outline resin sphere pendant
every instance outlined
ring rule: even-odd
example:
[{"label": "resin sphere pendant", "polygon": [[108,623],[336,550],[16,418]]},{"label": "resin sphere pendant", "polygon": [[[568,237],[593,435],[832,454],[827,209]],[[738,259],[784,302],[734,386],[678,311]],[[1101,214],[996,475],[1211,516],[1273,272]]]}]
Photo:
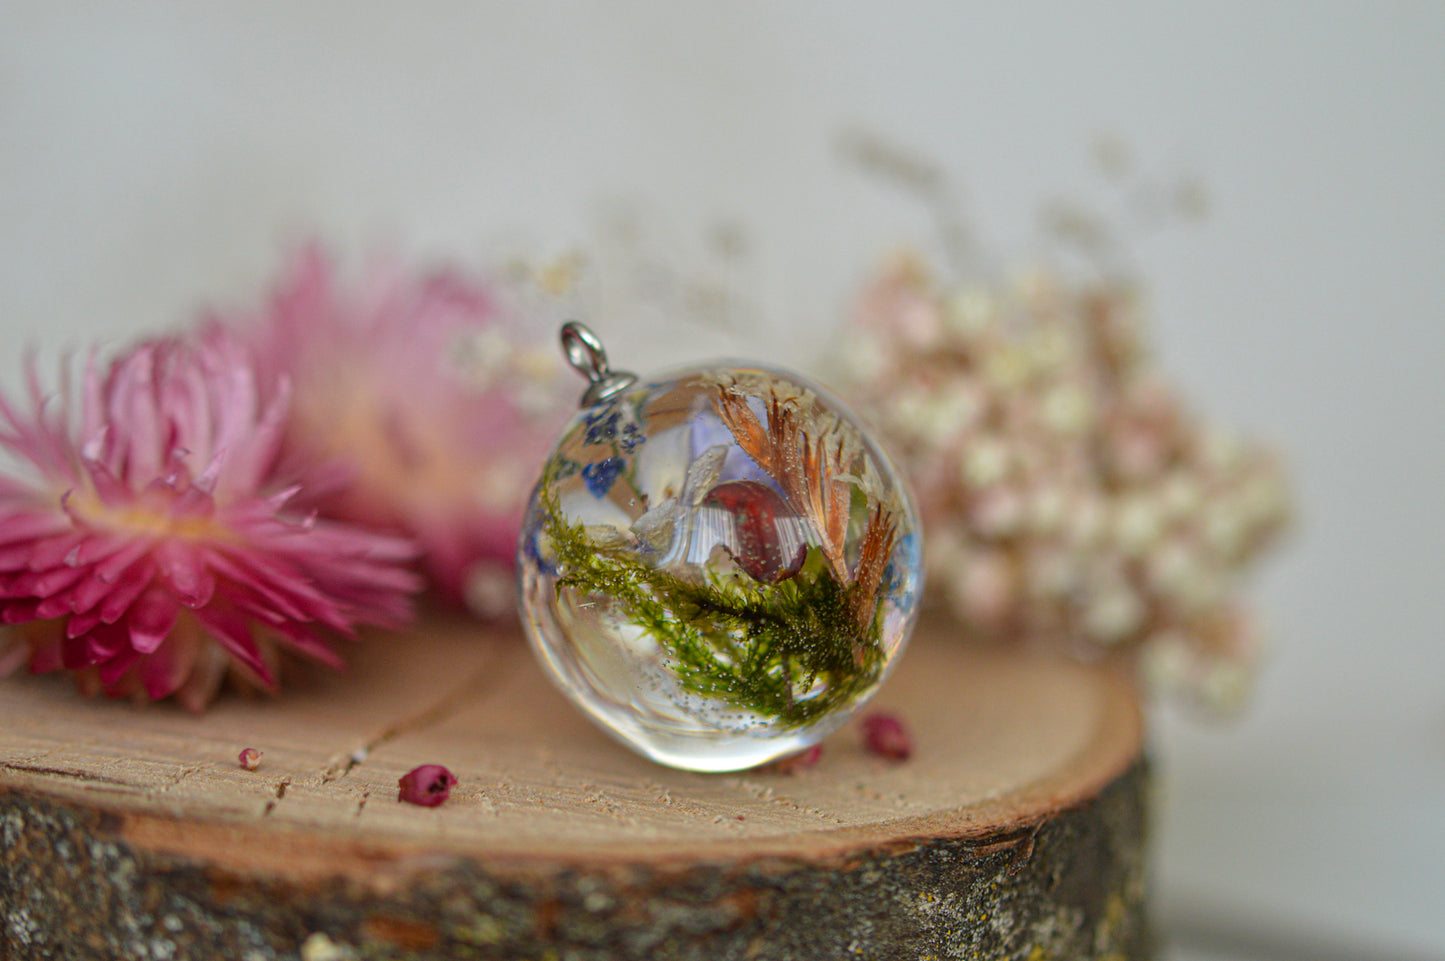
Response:
[{"label": "resin sphere pendant", "polygon": [[566,425],[534,491],[519,544],[522,618],[541,661],[562,690],[609,733],[655,761],[681,768],[714,772],[748,768],[806,748],[840,727],[876,690],[905,647],[921,592],[921,535],[911,498],[893,467],[839,401],[797,375],[761,366],[700,365],[646,380],[609,370],[600,344],[587,328],[568,323],[561,336],[570,361],[591,379],[580,412]]}]

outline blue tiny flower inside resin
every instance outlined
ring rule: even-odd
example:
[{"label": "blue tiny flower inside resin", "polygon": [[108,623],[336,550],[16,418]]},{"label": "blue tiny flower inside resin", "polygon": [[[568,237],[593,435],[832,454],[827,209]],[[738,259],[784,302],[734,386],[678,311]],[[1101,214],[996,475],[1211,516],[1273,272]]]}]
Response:
[{"label": "blue tiny flower inside resin", "polygon": [[582,477],[588,490],[599,499],[607,495],[625,463],[621,458],[613,456],[587,465],[582,470]]},{"label": "blue tiny flower inside resin", "polygon": [[645,442],[647,438],[640,430],[636,422],[630,421],[622,427],[619,445],[624,452],[632,453],[636,447]]},{"label": "blue tiny flower inside resin", "polygon": [[586,443],[593,445],[599,445],[615,440],[621,413],[613,406],[608,406],[588,415],[585,422],[586,430]]}]

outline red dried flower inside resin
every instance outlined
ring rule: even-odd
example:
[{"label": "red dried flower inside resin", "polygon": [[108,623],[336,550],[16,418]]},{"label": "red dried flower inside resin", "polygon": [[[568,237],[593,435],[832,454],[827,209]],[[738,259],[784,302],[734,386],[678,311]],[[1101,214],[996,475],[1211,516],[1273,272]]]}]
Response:
[{"label": "red dried flower inside resin", "polygon": [[864,717],[861,722],[865,747],[873,753],[895,760],[905,760],[911,756],[913,747],[911,738],[900,719],[895,715],[888,713],[875,713]]},{"label": "red dried flower inside resin", "polygon": [[449,798],[451,789],[458,783],[456,778],[444,765],[426,764],[415,768],[399,779],[399,801],[427,807],[439,806]]},{"label": "red dried flower inside resin", "polygon": [[261,751],[255,748],[247,747],[242,750],[239,754],[238,759],[239,766],[248,771],[254,771],[258,769],[263,755]]}]

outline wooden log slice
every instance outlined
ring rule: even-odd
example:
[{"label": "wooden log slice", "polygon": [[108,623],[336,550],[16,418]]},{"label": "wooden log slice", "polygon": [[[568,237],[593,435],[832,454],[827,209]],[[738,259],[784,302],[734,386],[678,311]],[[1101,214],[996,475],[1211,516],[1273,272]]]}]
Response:
[{"label": "wooden log slice", "polygon": [[[1126,678],[1104,669],[963,646],[941,624],[925,625],[875,706],[900,713],[913,731],[915,756],[899,763],[867,753],[853,724],[829,740],[820,764],[792,775],[769,769],[721,776],[671,771],[634,755],[593,728],[543,678],[520,637],[460,623],[434,623],[410,637],[376,637],[356,648],[348,675],[307,675],[276,699],[227,696],[199,718],[172,707],[83,699],[61,678],[15,678],[0,684],[0,957],[112,959],[274,958],[674,959],[1141,958],[1151,949],[1144,913],[1145,772],[1138,701]],[[445,764],[461,779],[447,804],[431,810],[397,802],[397,778],[422,762]],[[237,753],[248,745],[264,752],[258,771],[242,770]]]}]

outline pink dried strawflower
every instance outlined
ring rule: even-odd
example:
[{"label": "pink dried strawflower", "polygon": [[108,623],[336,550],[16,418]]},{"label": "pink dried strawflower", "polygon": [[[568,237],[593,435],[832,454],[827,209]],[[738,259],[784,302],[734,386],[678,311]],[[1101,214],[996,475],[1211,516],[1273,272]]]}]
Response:
[{"label": "pink dried strawflower", "polygon": [[458,783],[456,777],[444,766],[432,764],[417,766],[399,779],[399,801],[427,807],[436,807],[448,800],[452,788]]},{"label": "pink dried strawflower", "polygon": [[815,744],[803,750],[776,760],[766,765],[766,769],[779,774],[795,774],[811,768],[817,765],[821,759],[824,749],[822,744]]},{"label": "pink dried strawflower", "polygon": [[912,740],[901,720],[895,715],[888,713],[874,713],[864,717],[861,722],[864,746],[871,752],[894,760],[906,760],[911,756],[913,749]]},{"label": "pink dried strawflower", "polygon": [[399,625],[410,617],[408,596],[418,585],[404,566],[414,552],[404,540],[294,514],[287,506],[298,489],[277,483],[273,471],[288,404],[284,388],[262,397],[246,349],[221,331],[213,329],[191,339],[159,339],[137,345],[102,370],[88,362],[78,399],[66,387],[48,400],[31,363],[27,369],[31,411],[28,415],[0,396],[0,445],[19,462],[16,474],[0,475],[0,623],[13,626],[0,639],[0,671],[28,661],[32,672],[71,670],[85,691],[160,698],[175,694],[186,707],[199,710],[211,697],[228,671],[257,686],[275,687],[278,644],[333,666],[341,662],[323,634],[352,635],[358,624]]},{"label": "pink dried strawflower", "polygon": [[250,747],[246,747],[239,753],[238,760],[239,766],[248,771],[254,771],[259,768],[263,754],[260,750]]},{"label": "pink dried strawflower", "polygon": [[328,495],[314,502],[322,514],[382,526],[415,538],[423,549],[425,571],[444,598],[469,601],[484,614],[512,611],[512,570],[519,527],[533,476],[560,424],[575,406],[548,320],[529,325],[501,287],[447,271],[419,277],[390,264],[371,270],[361,283],[343,284],[319,249],[310,249],[298,259],[254,335],[266,367],[274,377],[289,377],[294,389],[293,413],[283,443],[308,464],[303,479]]}]

